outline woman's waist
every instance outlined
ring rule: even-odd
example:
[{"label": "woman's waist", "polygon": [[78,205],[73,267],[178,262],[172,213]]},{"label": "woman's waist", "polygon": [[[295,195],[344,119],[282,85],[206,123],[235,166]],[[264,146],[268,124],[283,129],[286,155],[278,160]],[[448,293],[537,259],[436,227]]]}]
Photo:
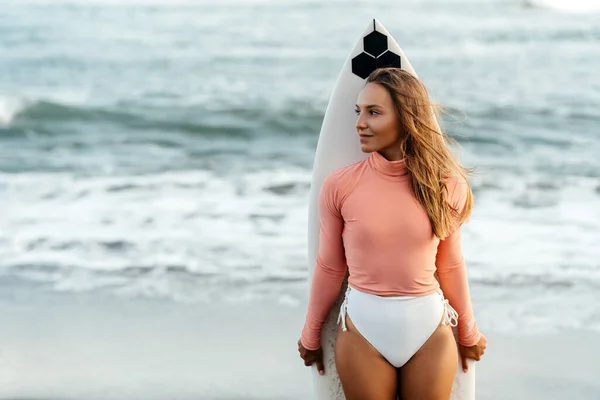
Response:
[{"label": "woman's waist", "polygon": [[361,292],[382,297],[386,297],[390,298],[397,297],[413,297],[426,296],[439,290],[440,286],[434,274],[435,270],[429,271],[422,271],[419,275],[403,272],[382,275],[363,273],[358,274],[350,268],[348,283],[351,287]]},{"label": "woman's waist", "polygon": [[437,292],[441,292],[439,283],[434,279],[430,285],[421,285],[417,288],[402,288],[398,287],[386,288],[376,287],[357,285],[349,279],[349,283],[348,286],[353,290],[366,295],[378,297],[379,298],[392,300],[396,299],[400,300],[427,296]]}]

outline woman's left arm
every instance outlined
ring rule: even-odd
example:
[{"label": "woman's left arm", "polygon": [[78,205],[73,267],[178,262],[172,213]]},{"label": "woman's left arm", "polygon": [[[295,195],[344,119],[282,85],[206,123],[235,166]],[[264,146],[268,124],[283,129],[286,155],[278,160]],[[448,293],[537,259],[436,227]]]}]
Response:
[{"label": "woman's left arm", "polygon": [[[451,305],[458,313],[458,328],[459,344],[468,347],[476,345],[481,338],[474,316],[471,302],[470,293],[462,249],[461,225],[458,225],[451,234],[439,242],[435,262],[441,289]],[[469,188],[466,182],[454,179],[448,182],[449,201],[453,207],[462,212]]]}]

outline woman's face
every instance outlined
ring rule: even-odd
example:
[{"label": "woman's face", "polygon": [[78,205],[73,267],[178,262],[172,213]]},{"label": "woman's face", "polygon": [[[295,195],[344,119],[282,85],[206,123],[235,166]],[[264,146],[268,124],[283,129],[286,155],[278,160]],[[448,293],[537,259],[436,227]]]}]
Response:
[{"label": "woman's face", "polygon": [[387,158],[399,158],[399,149],[398,145],[400,136],[399,131],[399,123],[395,108],[391,97],[387,90],[379,84],[373,83],[368,83],[361,91],[358,96],[356,107],[357,116],[356,127],[358,133],[360,137],[361,150],[366,153],[377,151],[381,152]]}]

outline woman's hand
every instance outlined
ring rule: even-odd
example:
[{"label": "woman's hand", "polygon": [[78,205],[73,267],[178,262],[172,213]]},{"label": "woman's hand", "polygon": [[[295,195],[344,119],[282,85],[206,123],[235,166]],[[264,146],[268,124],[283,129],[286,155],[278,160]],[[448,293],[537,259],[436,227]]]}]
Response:
[{"label": "woman's hand", "polygon": [[298,342],[298,349],[300,356],[304,361],[305,366],[310,366],[315,362],[320,375],[324,375],[323,354],[321,348],[314,350],[307,350],[302,344],[300,339]]},{"label": "woman's hand", "polygon": [[463,346],[459,344],[460,353],[462,361],[463,371],[465,374],[468,370],[468,358],[473,359],[479,361],[481,357],[484,353],[487,346],[487,339],[482,334],[479,342],[473,346],[467,347]]}]

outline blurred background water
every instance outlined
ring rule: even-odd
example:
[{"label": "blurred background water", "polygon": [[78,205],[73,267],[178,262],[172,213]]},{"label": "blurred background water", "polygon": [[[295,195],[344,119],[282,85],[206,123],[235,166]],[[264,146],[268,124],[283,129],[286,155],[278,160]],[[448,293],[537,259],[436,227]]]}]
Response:
[{"label": "blurred background water", "polygon": [[396,39],[437,101],[457,115],[460,123],[448,119],[446,127],[461,145],[464,165],[478,168],[472,179],[476,202],[472,220],[464,228],[464,249],[476,313],[483,330],[546,332],[564,328],[600,329],[600,145],[600,18],[592,2],[548,0],[530,1],[490,0],[325,1],[299,0],[156,1],[3,1],[0,12],[0,285],[4,297],[19,288],[33,296],[37,291],[83,292],[191,303],[272,301],[295,307],[305,302],[307,288],[306,231],[308,190],[315,147],[328,98],[346,56],[372,17],[378,18]]}]

